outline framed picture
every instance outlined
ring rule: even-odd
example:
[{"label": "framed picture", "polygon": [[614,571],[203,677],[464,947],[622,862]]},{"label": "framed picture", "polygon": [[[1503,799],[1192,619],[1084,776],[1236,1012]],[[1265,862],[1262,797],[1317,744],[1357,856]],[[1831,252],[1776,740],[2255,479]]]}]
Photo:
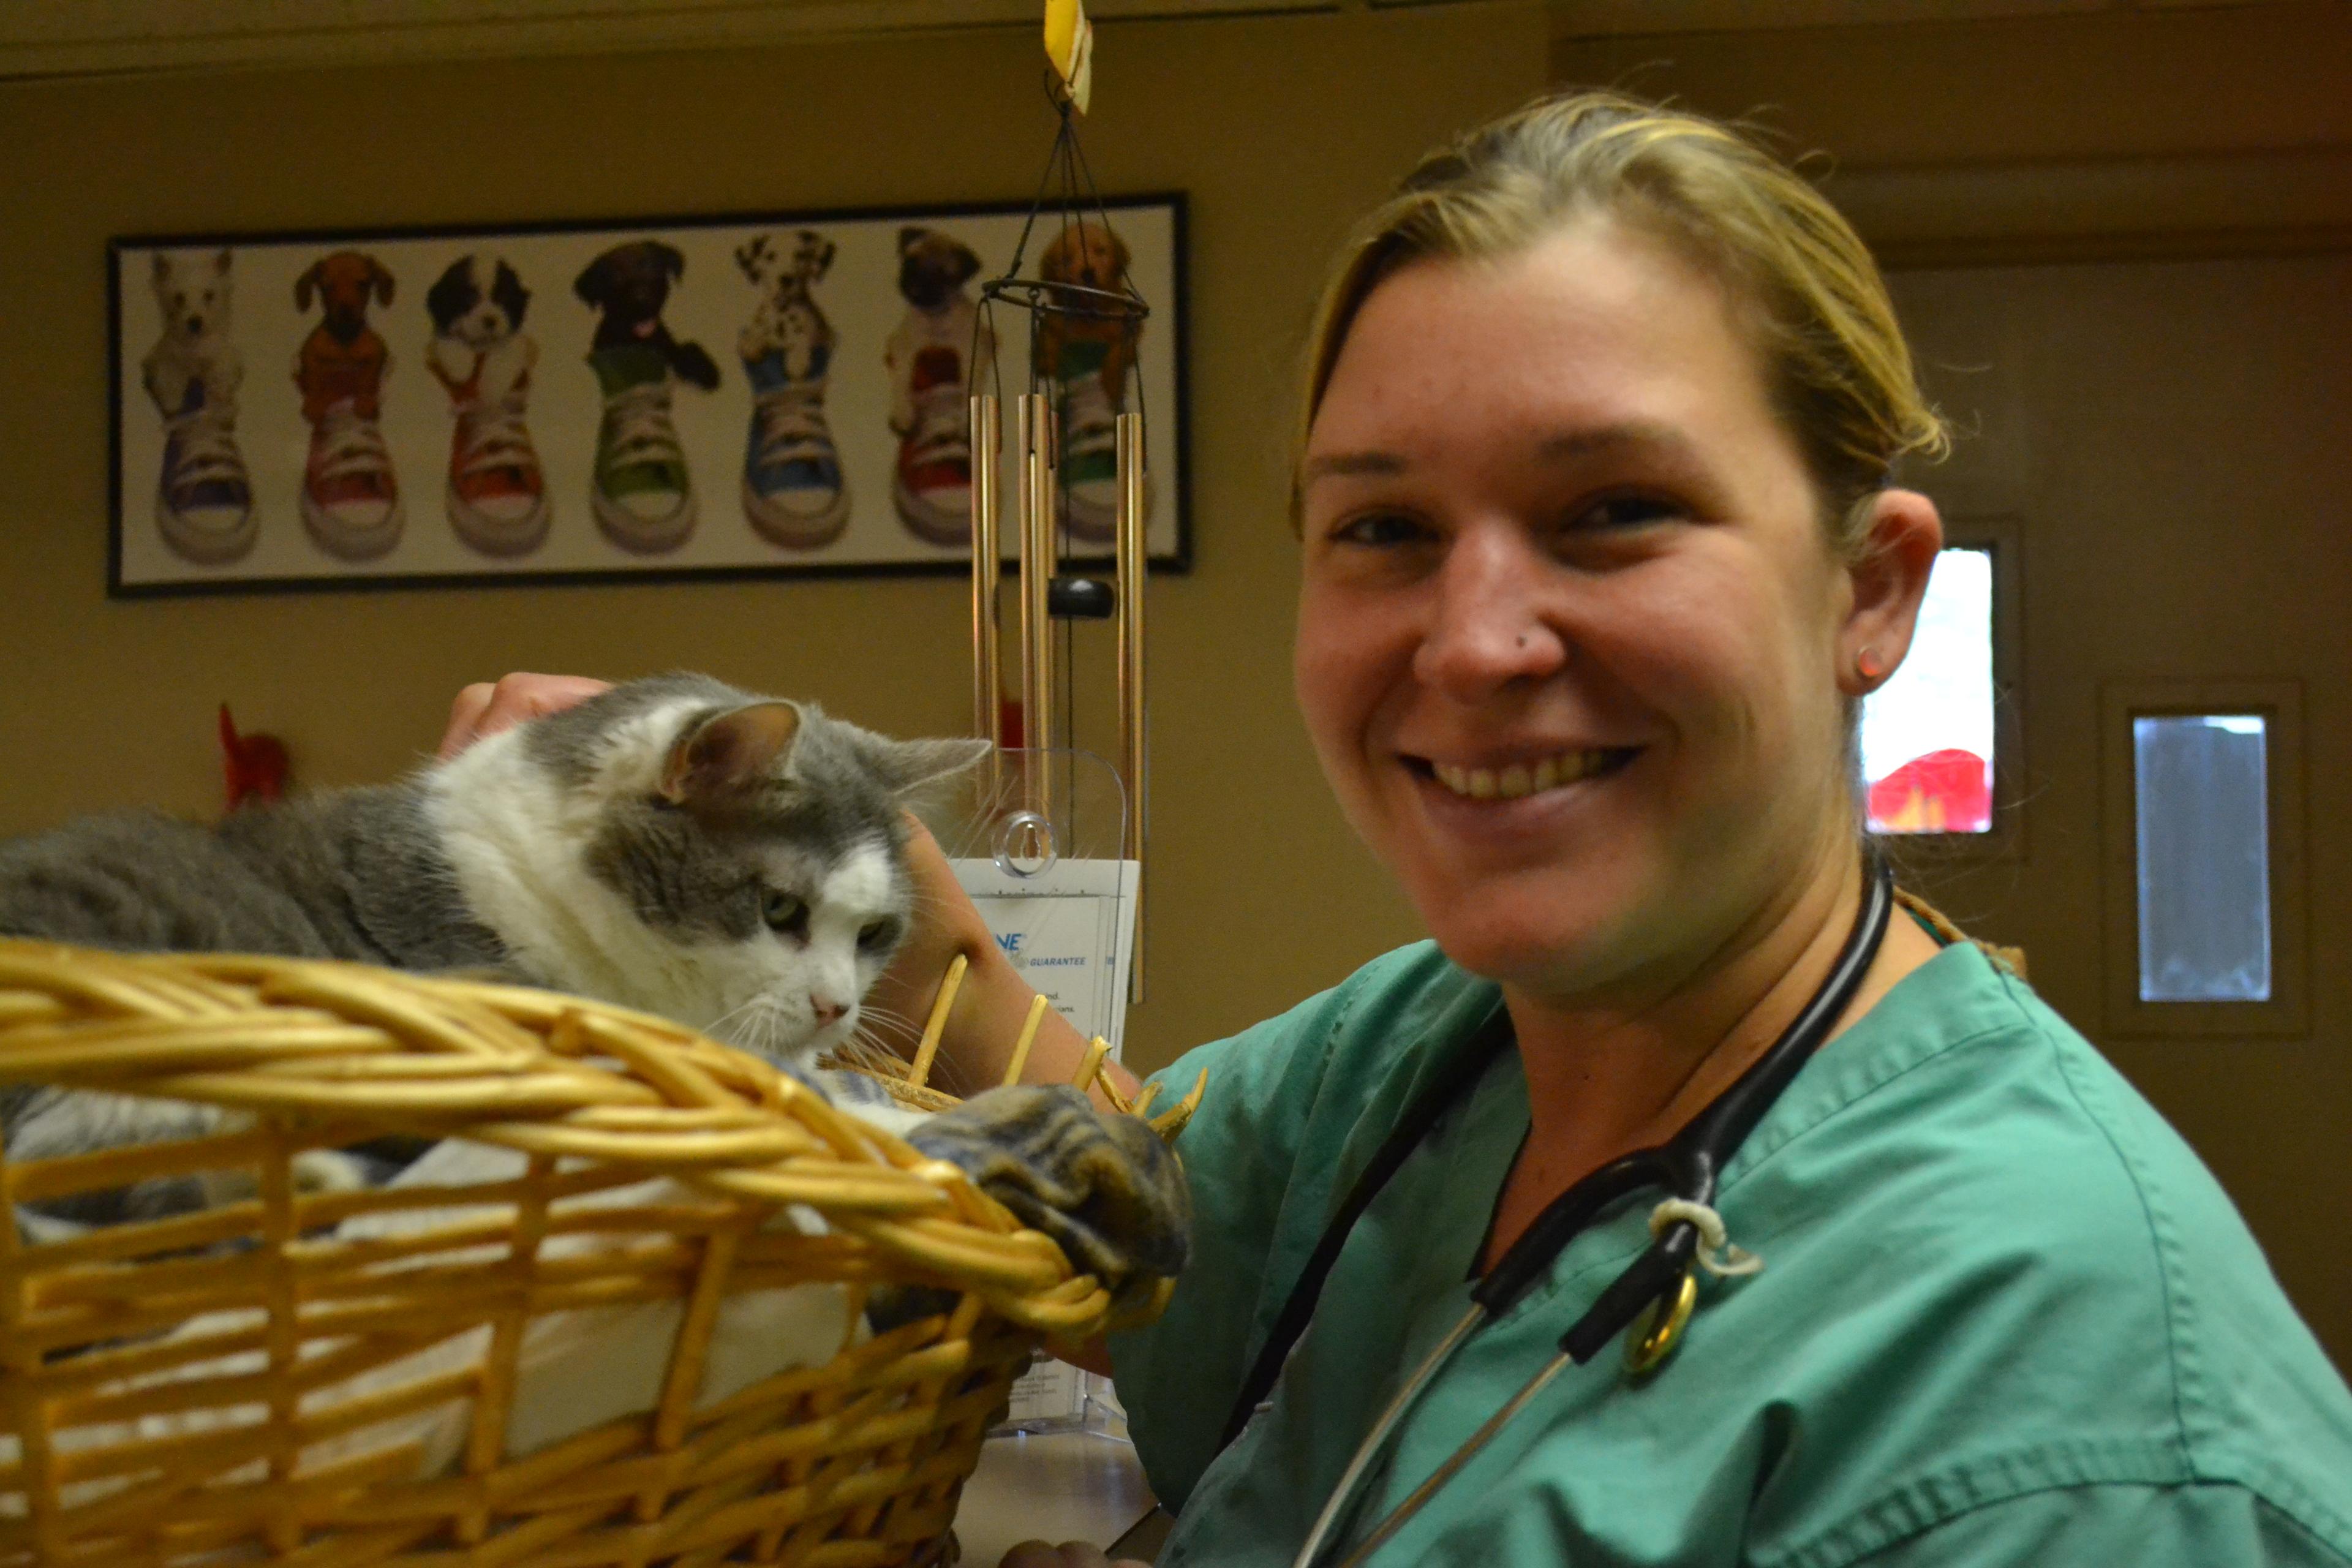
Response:
[{"label": "framed picture", "polygon": [[1108,553],[1113,524],[1112,419],[1137,405],[1147,415],[1148,534],[1154,567],[1183,571],[1190,562],[1185,383],[1185,205],[1181,194],[1121,197],[1075,228],[1043,216],[1028,237],[1022,272],[1111,286],[1094,273],[1121,266],[1151,310],[1135,336],[1115,323],[1062,322],[1034,337],[1024,310],[977,311],[981,282],[1005,272],[1024,235],[1026,206],[833,211],[425,232],[136,237],[109,246],[111,466],[110,592],[113,596],[861,574],[961,574],[970,568],[968,395],[1000,385],[1009,398],[1036,376],[1059,410],[1065,539],[1074,558]]}]

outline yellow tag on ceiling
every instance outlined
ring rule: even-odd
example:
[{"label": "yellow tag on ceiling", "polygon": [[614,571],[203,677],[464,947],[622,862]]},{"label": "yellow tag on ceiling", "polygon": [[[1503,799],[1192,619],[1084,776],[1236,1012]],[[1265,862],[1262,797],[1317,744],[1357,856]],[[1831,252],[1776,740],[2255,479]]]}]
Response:
[{"label": "yellow tag on ceiling", "polygon": [[1090,96],[1093,28],[1084,11],[1083,0],[1047,0],[1045,20],[1045,51],[1059,79],[1062,96],[1082,115],[1087,111]]}]

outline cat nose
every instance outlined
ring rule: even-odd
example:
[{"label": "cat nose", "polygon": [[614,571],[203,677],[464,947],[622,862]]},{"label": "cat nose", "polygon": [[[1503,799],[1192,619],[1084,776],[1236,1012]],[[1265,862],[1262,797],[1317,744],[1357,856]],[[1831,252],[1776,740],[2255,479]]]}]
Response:
[{"label": "cat nose", "polygon": [[824,996],[812,994],[811,1005],[815,1026],[819,1028],[828,1027],[844,1016],[846,1011],[846,1005]]}]

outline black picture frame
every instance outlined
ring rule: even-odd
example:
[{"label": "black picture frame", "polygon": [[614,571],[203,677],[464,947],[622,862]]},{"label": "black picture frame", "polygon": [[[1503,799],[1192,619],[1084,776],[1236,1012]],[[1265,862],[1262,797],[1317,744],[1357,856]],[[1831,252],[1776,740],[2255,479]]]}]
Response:
[{"label": "black picture frame", "polygon": [[[979,264],[963,290],[977,300],[979,282],[1003,270],[1031,207],[1025,202],[837,207],[458,226],[126,235],[108,241],[109,523],[108,597],[116,599],[418,589],[656,584],[857,576],[962,576],[969,574],[969,545],[876,538],[890,521],[915,530],[897,492],[884,493],[872,455],[880,439],[866,420],[856,454],[844,437],[835,450],[851,515],[828,544],[785,548],[751,526],[756,547],[684,551],[707,521],[731,530],[751,517],[751,479],[709,462],[719,410],[706,409],[691,435],[679,413],[677,444],[697,492],[688,540],[670,551],[622,549],[603,524],[604,475],[592,457],[591,528],[576,485],[558,494],[556,457],[541,459],[542,544],[499,557],[468,546],[457,524],[460,509],[497,525],[505,521],[460,499],[454,475],[465,416],[432,336],[419,353],[419,330],[441,326],[427,311],[428,287],[466,255],[530,256],[514,267],[531,296],[522,320],[535,342],[554,317],[564,350],[601,331],[599,308],[573,296],[587,277],[572,278],[570,261],[648,240],[671,246],[687,259],[655,329],[666,334],[671,313],[693,323],[673,339],[712,342],[702,357],[717,365],[735,416],[751,413],[748,321],[732,346],[716,339],[724,308],[757,312],[764,297],[747,263],[727,269],[714,263],[762,234],[778,242],[804,231],[823,237],[836,261],[797,296],[816,304],[832,339],[818,383],[857,363],[860,391],[854,398],[821,390],[835,428],[854,409],[871,415],[877,373],[888,395],[891,370],[875,371],[880,289],[872,274],[885,250],[903,267],[905,233],[925,229],[967,241]],[[311,308],[292,310],[292,298],[236,300],[247,282],[283,286],[297,259],[391,249],[398,264],[389,298],[368,297],[364,327],[384,342],[391,372],[378,376],[378,439],[400,493],[395,541],[371,557],[342,559],[321,541],[352,542],[309,522],[346,516],[320,504],[292,454],[310,392],[350,372],[334,342],[314,360],[302,357],[320,331],[330,276],[291,290]],[[1148,417],[1154,512],[1150,525],[1152,571],[1186,574],[1192,561],[1189,372],[1189,212],[1183,192],[1145,192],[1104,198],[1103,216],[1133,250],[1130,274],[1150,307],[1130,384]],[[156,257],[201,271],[225,252],[234,307],[226,338],[242,366],[226,396],[234,446],[244,471],[254,540],[227,560],[191,559],[167,538],[163,518],[228,518],[230,506],[170,508],[166,482],[173,428],[161,400],[176,394],[185,432],[188,399],[204,404],[209,368],[178,376],[149,367],[173,332]],[[551,446],[536,427],[551,402],[567,420],[580,417],[581,356],[541,352],[526,377],[524,426],[535,455]],[[997,342],[992,379],[1009,395],[1026,386],[1028,320],[1000,306],[992,312]],[[235,488],[205,484],[219,463],[184,462],[182,496],[214,502]],[[1084,571],[1108,564],[1108,542],[1095,549],[1074,531],[1065,536],[1066,566]],[[1024,270],[1034,270],[1062,220],[1042,214],[1027,240]],[[331,476],[333,449],[324,420],[310,423],[305,455]],[[453,450],[447,471],[429,461],[434,417]],[[181,528],[200,552],[216,553],[235,542]],[[755,413],[745,424],[746,470],[758,452],[761,425]],[[571,547],[534,560],[569,522]],[[497,280],[469,274],[476,295],[496,295]],[[577,429],[560,466],[577,472]],[[843,288],[845,261],[860,268],[855,290]],[[674,365],[667,377],[678,402],[687,392]],[[181,447],[205,457],[199,429]],[[410,550],[408,542],[429,535],[439,547]],[[301,343],[290,362],[273,358],[294,341]],[[690,288],[701,290],[691,311],[681,310]],[[560,371],[569,389],[560,398],[552,384]],[[289,475],[299,471],[305,480],[289,494]],[[594,549],[584,558],[580,544],[591,533]],[[396,431],[392,403],[404,400]],[[458,532],[457,551],[438,534]],[[352,538],[373,526],[364,515]],[[477,359],[477,382],[490,357]],[[603,417],[614,417],[609,393]]]}]

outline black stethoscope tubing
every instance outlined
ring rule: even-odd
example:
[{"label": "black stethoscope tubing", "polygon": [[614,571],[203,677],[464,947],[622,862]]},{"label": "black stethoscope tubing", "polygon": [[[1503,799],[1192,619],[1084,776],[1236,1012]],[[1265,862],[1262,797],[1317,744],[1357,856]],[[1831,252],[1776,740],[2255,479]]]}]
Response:
[{"label": "black stethoscope tubing", "polygon": [[[1628,1154],[1583,1178],[1552,1201],[1470,1293],[1480,1321],[1503,1314],[1545,1276],[1566,1247],[1608,1208],[1635,1192],[1653,1185],[1696,1205],[1712,1206],[1722,1169],[1848,1009],[1881,945],[1894,906],[1892,872],[1874,853],[1866,864],[1864,896],[1853,928],[1822,983],[1771,1047],[1666,1142]],[[1311,1320],[1324,1285],[1360,1216],[1447,1110],[1464,1096],[1514,1038],[1507,1017],[1499,1005],[1408,1107],[1326,1227],[1244,1384],[1219,1447],[1230,1447],[1269,1396],[1284,1364]],[[1559,1341],[1560,1357],[1580,1364],[1590,1360],[1654,1304],[1664,1312],[1691,1270],[1701,1240],[1696,1224],[1682,1218],[1662,1227],[1649,1247],[1611,1283]]]}]

